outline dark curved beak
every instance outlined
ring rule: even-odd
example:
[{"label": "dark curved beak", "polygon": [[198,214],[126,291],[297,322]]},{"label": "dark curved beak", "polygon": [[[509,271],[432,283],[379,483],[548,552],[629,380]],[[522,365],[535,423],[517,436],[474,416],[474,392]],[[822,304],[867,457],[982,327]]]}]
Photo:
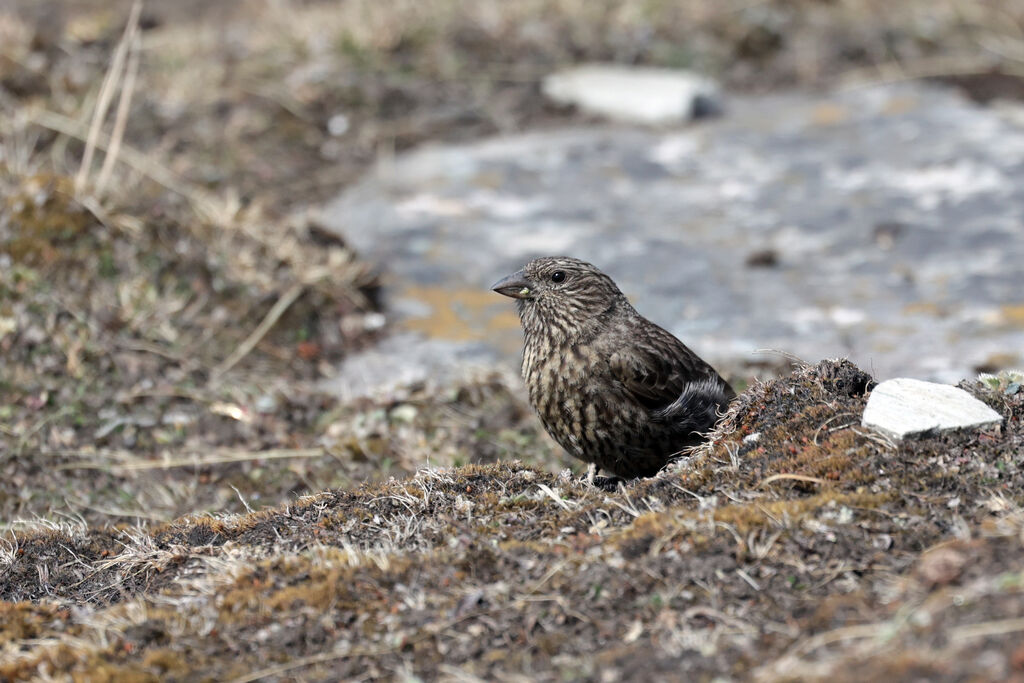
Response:
[{"label": "dark curved beak", "polygon": [[524,299],[531,298],[533,293],[528,280],[523,269],[504,278],[493,285],[492,290],[500,294],[517,299]]}]

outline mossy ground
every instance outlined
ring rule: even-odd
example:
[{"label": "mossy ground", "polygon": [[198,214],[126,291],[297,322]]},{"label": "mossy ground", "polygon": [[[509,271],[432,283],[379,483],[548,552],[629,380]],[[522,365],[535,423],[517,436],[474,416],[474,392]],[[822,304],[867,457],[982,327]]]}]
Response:
[{"label": "mossy ground", "polygon": [[261,676],[316,680],[381,675],[618,679],[669,674],[708,679],[718,675],[771,679],[1001,678],[1024,673],[1019,644],[1024,590],[1024,394],[1008,396],[978,384],[969,388],[1006,416],[1005,426],[988,433],[961,433],[893,447],[843,417],[861,413],[870,379],[847,362],[827,361],[751,389],[735,403],[710,445],[655,478],[632,483],[615,493],[599,492],[567,474],[555,475],[514,462],[423,470],[416,477],[309,496],[272,510],[227,517],[191,517],[148,529],[57,528],[16,535],[8,549],[0,592],[7,602],[7,662],[0,673],[16,679],[53,671],[112,678],[249,680]]},{"label": "mossy ground", "polygon": [[[430,140],[457,140],[581,120],[576,113],[545,104],[538,80],[553,67],[585,60],[697,67],[738,88],[832,85],[840,80],[947,75],[981,99],[1018,93],[1020,68],[1015,47],[1024,5],[914,2],[599,2],[149,2],[142,11],[140,65],[116,161],[103,181],[118,105],[116,95],[92,163],[80,173],[105,72],[121,37],[130,2],[15,1],[0,7],[0,606],[0,677],[88,680],[227,680],[397,677],[553,680],[557,678],[990,679],[1024,675],[1021,633],[1021,396],[992,385],[968,387],[1008,418],[1002,430],[893,445],[857,427],[870,378],[846,363],[824,363],[745,390],[709,446],[655,478],[606,494],[579,483],[525,406],[517,382],[497,373],[450,387],[410,387],[399,395],[343,404],[315,388],[341,358],[388,333],[388,312],[377,310],[378,276],[389,264],[367,264],[306,211],[399,150]],[[745,386],[749,367],[729,373]]]}]

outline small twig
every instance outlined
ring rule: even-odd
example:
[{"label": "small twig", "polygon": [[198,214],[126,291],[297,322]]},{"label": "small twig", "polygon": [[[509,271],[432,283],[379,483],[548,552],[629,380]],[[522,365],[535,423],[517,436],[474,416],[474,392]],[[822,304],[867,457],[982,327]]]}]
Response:
[{"label": "small twig", "polygon": [[782,480],[793,480],[824,485],[828,483],[828,481],[820,478],[804,475],[784,473],[780,473],[766,478],[759,483],[757,487],[762,487],[775,481]]},{"label": "small twig", "polygon": [[272,328],[277,321],[298,298],[305,290],[305,285],[297,283],[291,286],[277,301],[257,327],[241,345],[223,362],[213,370],[212,378],[216,380],[231,369],[251,352]]}]

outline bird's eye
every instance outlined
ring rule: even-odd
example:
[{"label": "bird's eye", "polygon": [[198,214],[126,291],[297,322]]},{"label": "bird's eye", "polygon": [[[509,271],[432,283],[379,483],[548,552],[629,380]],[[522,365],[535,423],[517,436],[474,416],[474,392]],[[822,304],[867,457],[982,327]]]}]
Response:
[{"label": "bird's eye", "polygon": [[564,281],[566,276],[563,271],[554,271],[551,275],[551,281],[556,283],[560,283]]}]

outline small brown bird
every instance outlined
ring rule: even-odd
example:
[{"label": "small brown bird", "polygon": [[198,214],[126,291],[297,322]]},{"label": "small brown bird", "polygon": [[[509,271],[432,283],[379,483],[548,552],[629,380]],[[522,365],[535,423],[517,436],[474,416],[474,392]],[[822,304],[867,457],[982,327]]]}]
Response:
[{"label": "small brown bird", "polygon": [[493,285],[493,291],[516,299],[525,338],[522,372],[531,403],[549,434],[570,454],[592,465],[606,470],[620,477],[631,478],[654,475],[683,449],[699,444],[735,392],[719,374],[673,335],[639,315],[609,276],[590,264],[570,257],[543,257]]}]

